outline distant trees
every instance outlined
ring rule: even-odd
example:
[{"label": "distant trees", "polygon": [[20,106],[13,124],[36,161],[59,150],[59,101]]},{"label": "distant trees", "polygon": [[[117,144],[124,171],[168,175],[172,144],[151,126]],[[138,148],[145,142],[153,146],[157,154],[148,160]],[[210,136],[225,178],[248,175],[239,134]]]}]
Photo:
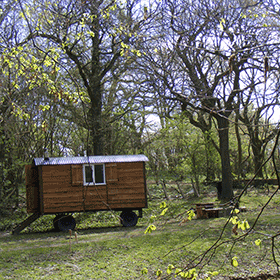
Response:
[{"label": "distant trees", "polygon": [[[222,170],[222,198],[227,200],[233,197],[233,181],[231,169],[229,139],[230,117],[236,112],[245,112],[250,104],[259,104],[263,101],[261,110],[265,110],[271,106],[277,104],[276,100],[277,87],[272,86],[269,90],[276,99],[270,98],[263,98],[268,92],[266,85],[273,72],[278,76],[278,60],[279,46],[275,45],[273,28],[268,29],[267,16],[264,7],[250,1],[165,1],[162,6],[162,16],[158,18],[159,33],[152,45],[147,40],[146,58],[145,65],[151,74],[150,81],[153,87],[161,87],[160,95],[167,99],[177,100],[181,105],[182,110],[188,117],[191,123],[205,132],[210,131],[213,125],[217,125],[217,130],[219,137],[219,144],[213,143],[220,155]],[[273,66],[268,70],[265,66],[266,56],[273,56]],[[252,145],[256,145],[257,140],[249,133]],[[249,92],[255,93],[251,96]]]},{"label": "distant trees", "polygon": [[187,181],[192,183],[195,196],[200,196],[200,188],[201,182],[209,180],[209,171],[210,169],[213,176],[219,176],[218,152],[214,149],[210,155],[209,148],[208,137],[202,133],[199,129],[192,125],[185,116],[174,113],[172,117],[165,119],[165,125],[154,134],[150,133],[148,134],[150,142],[146,148],[146,152],[149,158],[149,164],[152,177],[155,179],[157,184],[164,184],[168,180],[176,181],[180,190],[180,183]]},{"label": "distant trees", "polygon": [[23,108],[25,103],[23,98],[24,90],[24,80],[21,63],[17,58],[22,49],[17,47],[17,43],[21,42],[21,39],[18,35],[18,27],[20,23],[19,15],[15,11],[17,8],[16,1],[1,3],[0,30],[1,30],[0,45],[1,62],[0,73],[0,79],[1,83],[0,92],[0,214],[6,208],[14,206],[18,206],[19,188],[23,181],[23,172],[24,158],[28,148],[24,146],[24,141],[28,129],[21,124],[24,122]]}]

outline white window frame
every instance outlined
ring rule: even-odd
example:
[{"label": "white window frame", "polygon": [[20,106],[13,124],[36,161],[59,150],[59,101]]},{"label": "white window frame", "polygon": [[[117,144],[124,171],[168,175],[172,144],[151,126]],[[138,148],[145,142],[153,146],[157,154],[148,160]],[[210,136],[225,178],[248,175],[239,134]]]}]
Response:
[{"label": "white window frame", "polygon": [[[83,181],[84,185],[106,185],[105,167],[105,164],[84,164],[83,167]],[[95,183],[95,166],[97,165],[102,165],[103,167],[103,183]],[[89,166],[91,168],[92,172],[92,182],[86,182],[86,167],[88,167]]]}]

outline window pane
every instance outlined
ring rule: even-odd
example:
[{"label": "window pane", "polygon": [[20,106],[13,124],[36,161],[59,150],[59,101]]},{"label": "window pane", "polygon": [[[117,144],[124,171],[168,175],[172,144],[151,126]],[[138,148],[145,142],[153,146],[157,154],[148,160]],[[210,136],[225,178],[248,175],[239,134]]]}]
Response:
[{"label": "window pane", "polygon": [[95,171],[95,182],[96,184],[100,183],[104,183],[103,169],[103,165],[94,165]]},{"label": "window pane", "polygon": [[85,174],[86,178],[84,179],[86,179],[86,183],[90,183],[93,182],[93,179],[91,166],[85,166]]}]

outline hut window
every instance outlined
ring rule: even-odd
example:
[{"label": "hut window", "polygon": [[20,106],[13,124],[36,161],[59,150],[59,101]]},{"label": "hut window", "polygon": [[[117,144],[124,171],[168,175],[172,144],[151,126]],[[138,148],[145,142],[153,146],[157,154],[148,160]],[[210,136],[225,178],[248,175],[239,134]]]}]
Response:
[{"label": "hut window", "polygon": [[85,165],[83,166],[84,180],[84,184],[92,185],[95,184],[105,184],[105,171],[104,164],[98,164],[94,165]]}]

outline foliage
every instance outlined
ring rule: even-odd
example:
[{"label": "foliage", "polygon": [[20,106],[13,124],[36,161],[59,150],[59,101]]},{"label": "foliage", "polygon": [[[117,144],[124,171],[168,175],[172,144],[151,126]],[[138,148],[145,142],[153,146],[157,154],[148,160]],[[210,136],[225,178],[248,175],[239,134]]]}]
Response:
[{"label": "foliage", "polygon": [[199,130],[190,124],[190,122],[183,116],[179,116],[175,114],[173,116],[165,120],[164,126],[154,134],[150,133],[149,135],[150,143],[145,149],[150,160],[148,164],[150,168],[150,174],[158,181],[163,179],[181,182],[185,181],[192,182],[199,195],[199,188],[203,179],[210,180],[209,170],[211,170],[211,177],[213,181],[218,174],[219,176],[217,157],[217,152],[213,147],[209,139],[210,132],[204,134]]}]

